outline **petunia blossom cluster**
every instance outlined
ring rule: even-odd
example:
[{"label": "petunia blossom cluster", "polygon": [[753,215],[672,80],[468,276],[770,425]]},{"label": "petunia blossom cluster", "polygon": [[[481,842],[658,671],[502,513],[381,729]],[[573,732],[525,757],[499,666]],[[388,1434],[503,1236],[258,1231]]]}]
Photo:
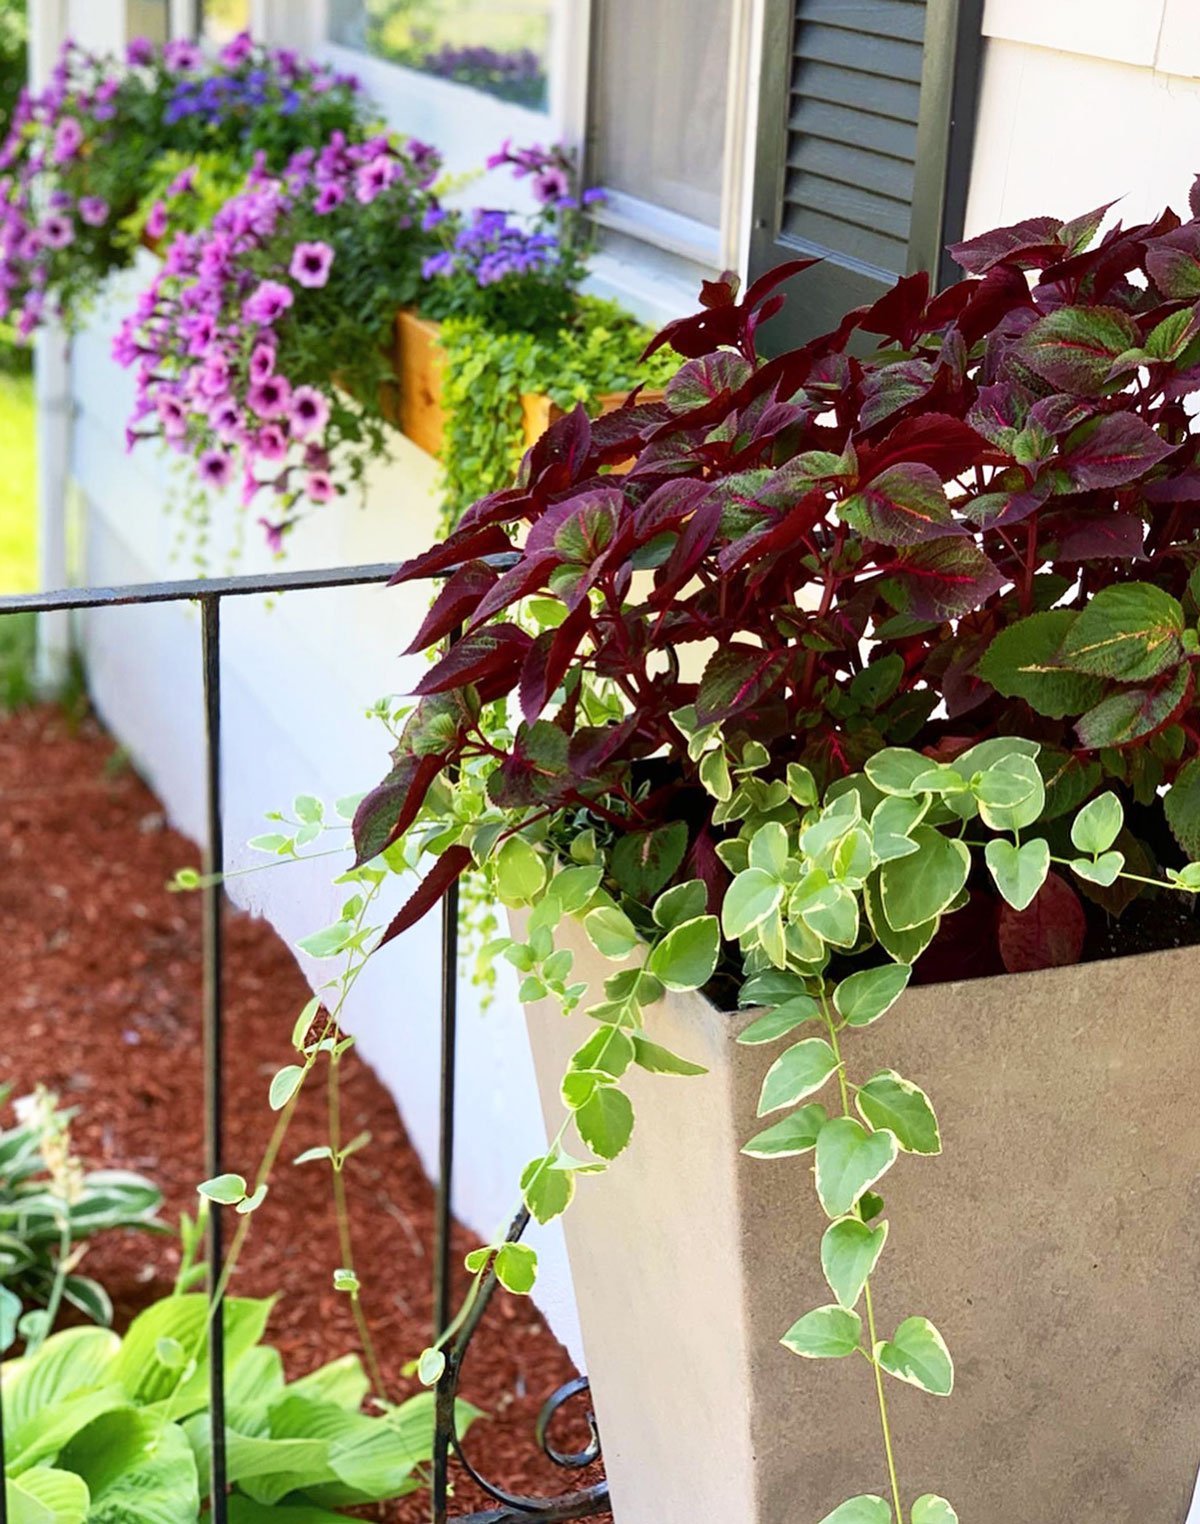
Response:
[{"label": "petunia blossom cluster", "polygon": [[440,168],[439,156],[424,144],[376,137],[357,145],[336,132],[323,148],[299,151],[278,177],[256,168],[245,191],[228,201],[204,232],[176,235],[160,272],[114,340],[114,356],[137,375],[137,403],[128,431],[129,446],[154,438],[192,459],[203,484],[240,489],[243,506],[261,505],[261,521],[273,548],[309,506],[327,502],[361,477],[368,459],[387,450],[379,390],[388,381],[387,337],[395,310],[415,299],[429,246],[428,215],[436,205],[431,188]]},{"label": "petunia blossom cluster", "polygon": [[175,41],[160,47],[136,38],[121,59],[94,54],[68,40],[45,90],[22,93],[0,152],[0,315],[27,338],[50,314],[74,320],[108,273],[129,263],[140,238],[158,242],[170,231],[175,203],[193,190],[186,172],[146,203],[166,143],[186,162],[219,155],[230,184],[238,184],[258,159],[277,171],[300,149],[323,143],[334,130],[362,139],[365,112],[356,81],[286,50],[268,50],[242,34],[210,60],[191,42]]}]

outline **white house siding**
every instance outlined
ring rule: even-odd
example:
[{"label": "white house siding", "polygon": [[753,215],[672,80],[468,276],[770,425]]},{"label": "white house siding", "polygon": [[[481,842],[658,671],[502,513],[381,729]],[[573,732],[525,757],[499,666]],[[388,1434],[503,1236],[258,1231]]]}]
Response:
[{"label": "white house siding", "polygon": [[1200,166],[1200,4],[1195,0],[987,0],[984,21],[986,42],[974,162],[967,212],[967,235],[1041,213],[1068,217],[1120,197],[1109,218],[1132,222],[1153,217],[1167,204],[1186,212],[1188,191]]}]

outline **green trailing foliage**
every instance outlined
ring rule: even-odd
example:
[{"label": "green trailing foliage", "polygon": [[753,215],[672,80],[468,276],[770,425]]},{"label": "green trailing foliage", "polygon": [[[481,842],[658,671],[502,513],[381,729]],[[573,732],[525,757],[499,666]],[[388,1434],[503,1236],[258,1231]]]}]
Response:
[{"label": "green trailing foliage", "polygon": [[[207,1296],[177,1295],[156,1303],[134,1321],[123,1339],[102,1329],[72,1329],[52,1336],[34,1355],[5,1363],[2,1373],[6,1431],[5,1472],[9,1517],[17,1524],[192,1524],[209,1516],[206,1507],[211,1441],[205,1337],[210,1315]],[[345,1510],[405,1496],[423,1486],[423,1467],[431,1458],[434,1427],[433,1398],[428,1392],[370,1415],[362,1410],[369,1383],[356,1356],[343,1357],[296,1381],[286,1382],[280,1354],[262,1341],[272,1301],[232,1299],[225,1303],[228,1507],[231,1524],[335,1524]],[[458,1404],[461,1433],[480,1415],[467,1404]]]},{"label": "green trailing foliage", "polygon": [[663,388],[676,367],[659,357],[641,358],[653,334],[614,302],[586,296],[576,298],[576,315],[571,325],[543,334],[491,327],[478,318],[449,317],[441,325],[439,341],[446,358],[446,379],[442,398],[447,420],[443,458],[444,520],[451,528],[467,505],[508,485],[517,472],[526,449],[521,400],[524,394],[543,394],[565,412],[582,403],[590,414],[598,413],[601,398],[642,387]]}]

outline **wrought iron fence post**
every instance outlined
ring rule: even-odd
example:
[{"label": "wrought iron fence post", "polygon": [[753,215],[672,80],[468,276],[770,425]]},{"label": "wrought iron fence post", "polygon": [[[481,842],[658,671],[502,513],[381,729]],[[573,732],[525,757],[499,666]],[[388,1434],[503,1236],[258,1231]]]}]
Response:
[{"label": "wrought iron fence post", "polygon": [[[223,887],[220,876],[224,873],[221,741],[220,597],[207,595],[201,599],[205,740],[206,827],[203,903],[203,1016],[205,1067],[205,1169],[210,1179],[224,1170],[223,1126]],[[224,1304],[213,1306],[208,1324],[210,1424],[210,1500],[212,1524],[227,1524],[226,1468]],[[211,1300],[218,1294],[223,1266],[223,1222],[219,1208],[208,1212],[208,1292]]]}]

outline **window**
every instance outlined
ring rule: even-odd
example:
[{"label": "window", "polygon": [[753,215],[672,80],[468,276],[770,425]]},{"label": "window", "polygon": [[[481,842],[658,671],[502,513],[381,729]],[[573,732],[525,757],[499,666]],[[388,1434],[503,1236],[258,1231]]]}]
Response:
[{"label": "window", "polygon": [[204,38],[218,45],[226,43],[241,32],[250,30],[252,21],[250,0],[203,0],[201,11],[201,33]]},{"label": "window", "polygon": [[588,144],[589,179],[609,192],[609,221],[656,241],[718,263],[729,106],[730,47],[734,5],[724,0],[594,0]]},{"label": "window", "polygon": [[328,36],[336,44],[446,80],[471,87],[505,101],[542,112],[547,110],[553,0],[330,0]]},{"label": "window", "polygon": [[901,274],[923,268],[944,279],[943,245],[960,234],[971,153],[983,0],[767,0],[751,251],[751,276],[787,259],[814,253],[824,262],[801,277],[804,292],[788,304],[788,335],[777,323],[775,338],[802,339],[832,326],[848,308],[874,299]]}]

